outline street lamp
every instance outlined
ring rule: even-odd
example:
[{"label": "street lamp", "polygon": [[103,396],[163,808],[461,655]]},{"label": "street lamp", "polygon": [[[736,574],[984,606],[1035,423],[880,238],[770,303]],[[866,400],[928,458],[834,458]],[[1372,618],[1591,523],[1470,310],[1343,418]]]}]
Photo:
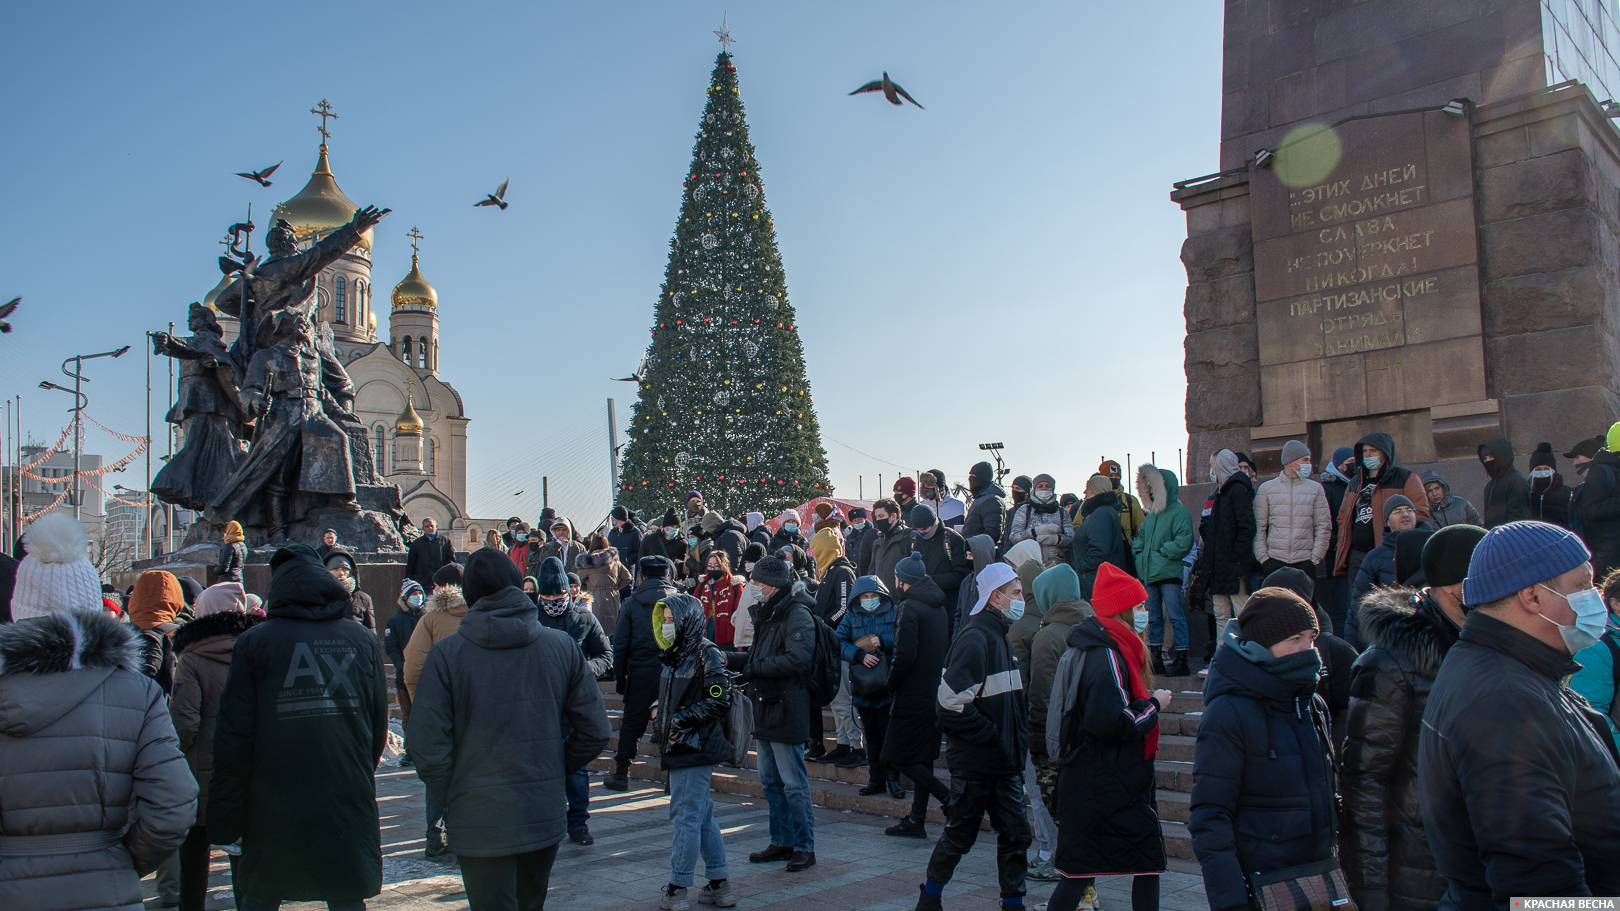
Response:
[{"label": "street lamp", "polygon": [[[74,444],[73,489],[72,494],[74,519],[80,519],[82,494],[80,474],[82,451],[82,411],[87,406],[88,398],[80,386],[89,379],[82,375],[83,361],[106,357],[119,358],[131,349],[126,345],[113,350],[90,354],[75,355],[63,361],[61,368],[64,375],[75,381],[72,390],[45,380],[40,383],[40,388],[72,393],[76,398],[76,405],[71,409],[74,415],[73,428]],[[68,365],[71,361],[74,370],[69,371]]]}]

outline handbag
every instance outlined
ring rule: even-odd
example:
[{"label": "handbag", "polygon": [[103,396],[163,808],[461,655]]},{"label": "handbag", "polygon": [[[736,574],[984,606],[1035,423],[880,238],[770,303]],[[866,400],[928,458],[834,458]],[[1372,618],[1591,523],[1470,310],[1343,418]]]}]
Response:
[{"label": "handbag", "polygon": [[867,667],[863,661],[857,661],[850,664],[850,684],[852,693],[862,698],[879,699],[887,694],[891,667],[889,655],[880,653],[878,663],[872,667]]},{"label": "handbag", "polygon": [[1357,911],[1357,906],[1350,894],[1344,874],[1336,856],[1325,860],[1263,874],[1255,874],[1250,880],[1250,890],[1258,907],[1263,911]]}]

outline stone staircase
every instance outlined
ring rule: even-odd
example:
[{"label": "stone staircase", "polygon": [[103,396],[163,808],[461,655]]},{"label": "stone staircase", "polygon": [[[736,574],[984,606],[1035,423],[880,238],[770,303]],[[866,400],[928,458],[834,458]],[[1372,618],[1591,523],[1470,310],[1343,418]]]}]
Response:
[{"label": "stone staircase", "polygon": [[[1159,677],[1154,684],[1171,690],[1175,695],[1170,711],[1161,714],[1160,750],[1156,761],[1157,803],[1167,851],[1173,869],[1197,872],[1188,828],[1195,738],[1203,706],[1201,677],[1166,678]],[[909,791],[906,801],[897,801],[885,795],[863,796],[856,791],[868,781],[867,768],[843,769],[829,763],[809,762],[808,767],[814,806],[835,810],[851,811],[899,819],[910,807],[909,782],[902,781]],[[747,768],[717,767],[711,781],[715,792],[759,798],[762,794],[754,752],[750,750]],[[614,693],[611,680],[600,684],[614,733],[607,751],[589,764],[592,771],[611,772],[623,705],[622,697]],[[646,736],[640,742],[629,774],[634,779],[663,782],[657,749]],[[930,836],[945,822],[936,804],[929,805]],[[831,738],[834,726],[830,711],[823,710],[828,749],[835,745]],[[942,757],[934,763],[937,777],[946,782],[949,776]]]}]

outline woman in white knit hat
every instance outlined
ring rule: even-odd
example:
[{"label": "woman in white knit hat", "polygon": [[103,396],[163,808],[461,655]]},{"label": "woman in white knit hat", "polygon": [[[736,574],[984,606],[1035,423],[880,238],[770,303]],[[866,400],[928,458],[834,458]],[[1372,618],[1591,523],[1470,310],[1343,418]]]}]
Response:
[{"label": "woman in white knit hat", "polygon": [[13,601],[14,623],[0,625],[0,770],[0,857],[0,908],[58,909],[77,908],[138,909],[143,907],[139,876],[175,851],[195,817],[197,786],[179,749],[165,699],[157,684],[140,673],[134,629],[109,618],[101,608],[100,579],[88,560],[84,529],[67,514],[52,513],[35,522],[24,535],[27,555],[19,566]]}]

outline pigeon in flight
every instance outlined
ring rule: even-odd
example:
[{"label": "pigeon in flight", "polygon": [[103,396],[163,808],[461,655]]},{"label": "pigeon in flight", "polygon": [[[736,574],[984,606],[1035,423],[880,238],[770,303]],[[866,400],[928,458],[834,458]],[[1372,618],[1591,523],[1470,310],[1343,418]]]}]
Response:
[{"label": "pigeon in flight", "polygon": [[890,78],[889,74],[885,70],[880,80],[874,80],[852,91],[850,95],[875,92],[882,92],[883,96],[892,104],[898,106],[902,105],[902,98],[916,106],[920,109],[924,109],[904,88]]},{"label": "pigeon in flight", "polygon": [[236,172],[236,176],[255,181],[263,187],[269,187],[273,184],[269,178],[279,167],[282,162],[277,162],[276,164],[260,170],[247,172]]},{"label": "pigeon in flight", "polygon": [[505,210],[509,204],[504,200],[504,196],[507,191],[509,182],[509,178],[504,180],[495,193],[487,195],[483,200],[475,203],[475,207],[498,206],[501,210]]},{"label": "pigeon in flight", "polygon": [[12,327],[9,322],[6,322],[5,318],[10,316],[19,308],[21,301],[21,296],[13,298],[3,305],[0,305],[0,333],[11,333]]},{"label": "pigeon in flight", "polygon": [[644,380],[646,369],[646,360],[643,359],[637,370],[631,376],[620,378],[612,378],[613,381],[626,382],[634,382],[639,386]]}]

